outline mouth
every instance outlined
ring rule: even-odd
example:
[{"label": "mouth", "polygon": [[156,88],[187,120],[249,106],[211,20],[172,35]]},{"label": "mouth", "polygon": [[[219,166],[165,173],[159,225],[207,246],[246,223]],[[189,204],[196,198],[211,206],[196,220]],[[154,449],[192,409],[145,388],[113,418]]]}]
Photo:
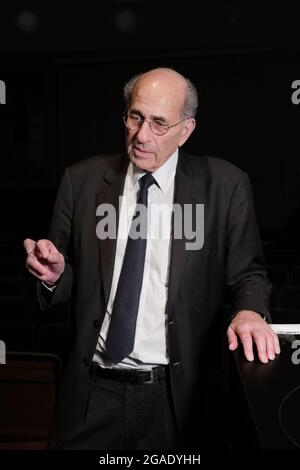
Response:
[{"label": "mouth", "polygon": [[151,152],[141,149],[137,147],[133,147],[133,152],[135,157],[138,158],[148,158],[151,153]]}]

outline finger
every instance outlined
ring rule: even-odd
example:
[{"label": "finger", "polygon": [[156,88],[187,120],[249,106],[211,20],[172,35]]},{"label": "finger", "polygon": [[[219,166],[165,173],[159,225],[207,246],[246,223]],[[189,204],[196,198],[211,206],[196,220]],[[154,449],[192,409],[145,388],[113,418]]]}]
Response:
[{"label": "finger", "polygon": [[38,250],[38,256],[46,260],[47,260],[52,247],[54,247],[54,246],[50,240],[49,240],[42,239],[38,241],[36,245]]},{"label": "finger", "polygon": [[27,268],[30,272],[33,271],[34,271],[34,275],[42,276],[47,274],[48,270],[44,265],[39,262],[37,258],[33,255],[28,255],[26,264]]},{"label": "finger", "polygon": [[248,361],[253,361],[254,359],[253,346],[253,342],[251,334],[247,332],[243,332],[238,335],[243,346],[245,356]]},{"label": "finger", "polygon": [[266,344],[267,356],[270,360],[274,360],[275,358],[275,343],[273,335],[271,333],[266,336]]},{"label": "finger", "polygon": [[37,278],[37,279],[42,280],[43,275],[40,275],[39,272],[38,272],[34,269],[29,267],[27,268],[30,273]]},{"label": "finger", "polygon": [[275,352],[276,354],[280,354],[281,351],[279,338],[277,334],[272,331],[274,339],[275,348]]},{"label": "finger", "polygon": [[259,359],[262,363],[267,363],[268,361],[267,342],[267,334],[263,333],[260,331],[261,332],[257,332],[253,333],[253,338],[256,346]]},{"label": "finger", "polygon": [[63,257],[61,253],[60,253],[54,246],[55,250],[50,249],[49,255],[48,256],[47,261],[52,264],[61,264],[63,261]]},{"label": "finger", "polygon": [[64,258],[62,254],[60,253],[52,242],[48,240],[41,240],[39,244],[40,250],[41,248],[43,258],[41,260],[42,264],[44,262],[48,265],[58,265],[58,268],[62,269],[63,271],[64,267]]},{"label": "finger", "polygon": [[238,340],[236,335],[231,327],[230,326],[227,330],[227,335],[229,347],[230,350],[233,351],[237,349],[238,345]]},{"label": "finger", "polygon": [[50,277],[49,279],[49,275],[48,271],[47,273],[42,275],[38,272],[32,268],[29,268],[28,271],[38,279],[41,281],[48,283],[52,283],[52,279]]},{"label": "finger", "polygon": [[267,344],[267,350],[268,356],[270,359],[274,359],[276,354],[280,354],[280,345],[278,335],[275,333],[270,329],[270,335],[268,335]]},{"label": "finger", "polygon": [[35,248],[36,246],[36,242],[34,240],[30,239],[25,239],[23,243],[23,245],[28,255],[29,254],[34,253]]}]

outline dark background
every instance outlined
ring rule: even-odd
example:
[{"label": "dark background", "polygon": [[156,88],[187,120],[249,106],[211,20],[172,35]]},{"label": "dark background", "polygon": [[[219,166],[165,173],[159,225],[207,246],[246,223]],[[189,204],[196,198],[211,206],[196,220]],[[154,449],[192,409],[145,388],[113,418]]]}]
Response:
[{"label": "dark background", "polygon": [[[51,202],[62,172],[66,165],[98,153],[117,152],[123,149],[123,130],[121,116],[123,108],[122,89],[124,82],[137,72],[161,65],[174,67],[187,76],[196,84],[200,94],[198,128],[184,148],[194,153],[215,155],[235,163],[248,173],[252,181],[260,229],[290,226],[298,220],[299,198],[298,128],[300,108],[291,102],[292,82],[300,78],[300,7],[298,2],[260,3],[229,1],[222,2],[166,1],[123,0],[76,2],[40,1],[31,0],[3,5],[0,17],[0,79],[5,80],[7,89],[7,104],[0,107],[0,135],[2,163],[1,180],[2,193],[1,205],[8,222],[6,228],[20,229],[20,211],[31,229],[28,218],[39,213],[38,232],[43,230],[52,207]],[[34,231],[27,236],[39,235]]]},{"label": "dark background", "polygon": [[[124,132],[121,115],[124,109],[122,91],[124,83],[136,73],[158,66],[174,67],[193,81],[199,90],[200,98],[196,129],[184,148],[198,155],[207,154],[227,159],[248,173],[252,183],[257,214],[269,276],[274,286],[271,301],[273,319],[284,311],[290,321],[300,323],[300,252],[299,248],[300,196],[299,132],[300,106],[292,103],[292,83],[300,78],[300,2],[200,1],[115,0],[57,1],[24,0],[0,3],[0,79],[6,82],[7,103],[0,106],[0,150],[1,154],[0,189],[0,339],[5,341],[8,350],[55,353],[64,361],[67,354],[71,320],[69,306],[63,306],[59,311],[41,314],[35,301],[28,297],[27,280],[24,266],[25,258],[22,242],[25,237],[37,239],[46,237],[57,187],[65,166],[96,154],[120,152],[124,149]],[[216,384],[220,383],[223,372],[219,369]]]}]

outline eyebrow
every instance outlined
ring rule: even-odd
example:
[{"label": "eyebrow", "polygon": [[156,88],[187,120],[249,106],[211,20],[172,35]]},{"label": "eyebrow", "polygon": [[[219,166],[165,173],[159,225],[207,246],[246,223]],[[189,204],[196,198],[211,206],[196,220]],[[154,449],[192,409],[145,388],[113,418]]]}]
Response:
[{"label": "eyebrow", "polygon": [[[162,116],[158,116],[152,115],[148,118],[152,120],[162,121],[162,122],[167,124],[167,120]],[[131,108],[128,113],[137,114],[143,118],[145,118],[145,116],[138,110],[134,108]]]}]

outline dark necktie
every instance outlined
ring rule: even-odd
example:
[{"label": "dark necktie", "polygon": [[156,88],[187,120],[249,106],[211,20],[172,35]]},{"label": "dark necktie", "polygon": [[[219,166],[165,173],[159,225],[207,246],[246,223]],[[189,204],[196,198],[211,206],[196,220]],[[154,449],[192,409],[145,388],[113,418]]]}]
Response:
[{"label": "dark necktie", "polygon": [[[106,341],[106,351],[108,355],[115,364],[119,363],[123,358],[128,356],[133,349],[135,336],[136,323],[139,306],[140,295],[142,286],[147,238],[147,209],[140,213],[140,226],[139,237],[134,236],[133,232],[136,228],[135,220],[137,213],[133,218],[129,233],[121,271],[114,301],[110,324]],[[147,208],[148,196],[148,190],[150,186],[157,183],[151,173],[147,173],[139,180],[140,188],[140,193],[137,202]]]}]

